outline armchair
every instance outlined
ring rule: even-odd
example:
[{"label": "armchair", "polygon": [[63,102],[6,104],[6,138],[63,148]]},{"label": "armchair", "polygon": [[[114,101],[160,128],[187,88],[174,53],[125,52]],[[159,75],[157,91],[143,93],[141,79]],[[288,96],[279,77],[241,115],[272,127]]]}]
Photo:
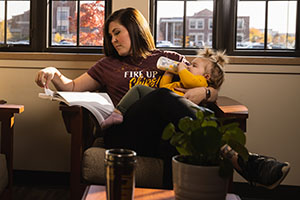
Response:
[{"label": "armchair", "polygon": [[[105,184],[104,155],[105,150],[103,147],[103,139],[96,136],[101,136],[101,132],[97,132],[97,123],[93,123],[93,118],[86,109],[76,106],[71,107],[61,104],[60,107],[66,128],[71,135],[71,173],[70,177],[71,195],[71,199],[80,199],[84,191],[85,187],[89,184]],[[163,187],[163,163],[162,159],[138,156],[137,160],[136,177],[136,185],[140,187],[146,187],[159,188]],[[246,131],[246,121],[248,117],[248,111],[247,107],[232,99],[221,95],[215,103],[208,103],[207,107],[213,110],[217,117],[226,117],[231,119],[240,123],[241,130]]]},{"label": "armchair", "polygon": [[25,110],[23,105],[19,105],[5,104],[6,102],[2,100],[1,99],[0,107],[0,111],[1,133],[1,138],[0,165],[0,199],[12,199],[12,192],[13,170],[13,141],[14,121],[14,115],[17,113],[21,113]]}]

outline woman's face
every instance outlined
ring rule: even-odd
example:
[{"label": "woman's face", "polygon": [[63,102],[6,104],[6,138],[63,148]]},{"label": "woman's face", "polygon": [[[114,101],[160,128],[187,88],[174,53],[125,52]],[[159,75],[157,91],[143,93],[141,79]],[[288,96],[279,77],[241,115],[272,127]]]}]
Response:
[{"label": "woman's face", "polygon": [[126,56],[130,54],[131,52],[131,40],[129,34],[129,33],[125,27],[118,22],[116,21],[112,21],[109,25],[109,33],[111,36],[111,40],[112,44],[120,56]]}]

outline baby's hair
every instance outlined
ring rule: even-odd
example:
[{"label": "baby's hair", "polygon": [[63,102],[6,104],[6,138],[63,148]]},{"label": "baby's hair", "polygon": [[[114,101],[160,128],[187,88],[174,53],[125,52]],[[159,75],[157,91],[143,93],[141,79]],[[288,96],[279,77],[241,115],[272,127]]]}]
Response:
[{"label": "baby's hair", "polygon": [[208,81],[209,86],[210,86],[216,89],[219,89],[224,81],[224,72],[223,67],[224,69],[225,64],[227,64],[229,60],[228,56],[225,53],[225,51],[221,52],[222,51],[215,51],[211,49],[207,48],[206,48],[198,51],[198,56],[205,58],[207,58],[212,64],[210,74],[210,78]]}]

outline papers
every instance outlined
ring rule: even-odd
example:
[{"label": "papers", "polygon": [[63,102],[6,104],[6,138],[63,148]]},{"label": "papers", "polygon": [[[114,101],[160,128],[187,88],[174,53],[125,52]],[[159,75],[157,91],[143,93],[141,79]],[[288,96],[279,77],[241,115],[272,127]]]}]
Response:
[{"label": "papers", "polygon": [[76,105],[85,107],[87,109],[94,115],[97,120],[99,124],[105,119],[113,112],[114,108],[114,106],[108,94],[107,93],[87,92],[68,92],[54,91],[45,88],[43,93],[39,93],[38,96],[43,99],[48,99],[54,101],[64,102],[66,104],[70,106],[76,106]]}]

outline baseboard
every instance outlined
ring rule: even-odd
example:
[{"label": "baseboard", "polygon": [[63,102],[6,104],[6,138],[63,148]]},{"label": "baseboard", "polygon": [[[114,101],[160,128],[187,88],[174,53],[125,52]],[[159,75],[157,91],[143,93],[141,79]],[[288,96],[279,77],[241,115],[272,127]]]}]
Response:
[{"label": "baseboard", "polygon": [[234,182],[233,185],[233,192],[241,197],[243,197],[242,200],[245,200],[255,198],[255,200],[277,200],[294,199],[298,199],[300,196],[300,186],[281,185],[276,188],[272,190],[266,189],[262,187],[257,187],[249,185],[248,183]]},{"label": "baseboard", "polygon": [[68,172],[58,172],[40,171],[20,170],[14,170],[13,173],[13,184],[16,185],[30,185],[51,186],[69,186],[70,184],[70,173]]}]

